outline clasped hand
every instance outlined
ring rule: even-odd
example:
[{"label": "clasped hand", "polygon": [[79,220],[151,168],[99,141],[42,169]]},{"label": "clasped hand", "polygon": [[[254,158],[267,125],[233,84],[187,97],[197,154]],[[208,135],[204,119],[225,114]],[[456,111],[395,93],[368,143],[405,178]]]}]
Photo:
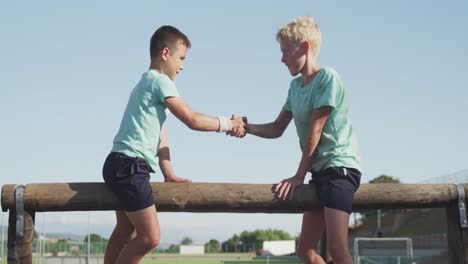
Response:
[{"label": "clasped hand", "polygon": [[234,115],[232,115],[231,119],[233,122],[233,126],[231,130],[227,132],[226,131],[226,135],[233,136],[239,138],[244,138],[247,132],[246,129],[247,122],[247,118]]}]

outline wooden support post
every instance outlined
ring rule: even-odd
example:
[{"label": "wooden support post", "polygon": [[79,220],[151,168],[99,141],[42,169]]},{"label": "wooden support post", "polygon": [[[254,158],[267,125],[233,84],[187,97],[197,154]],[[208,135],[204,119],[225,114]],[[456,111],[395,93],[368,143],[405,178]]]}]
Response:
[{"label": "wooden support post", "polygon": [[35,213],[30,211],[24,211],[24,231],[23,236],[17,236],[16,231],[16,227],[17,217],[16,210],[10,209],[9,212],[8,235],[8,264],[32,264],[32,244],[34,237],[34,223]]},{"label": "wooden support post", "polygon": [[447,232],[448,248],[448,263],[455,264],[468,264],[468,228],[462,228],[460,224],[460,213],[458,203],[455,202],[448,207],[446,211],[447,216],[448,234]]}]

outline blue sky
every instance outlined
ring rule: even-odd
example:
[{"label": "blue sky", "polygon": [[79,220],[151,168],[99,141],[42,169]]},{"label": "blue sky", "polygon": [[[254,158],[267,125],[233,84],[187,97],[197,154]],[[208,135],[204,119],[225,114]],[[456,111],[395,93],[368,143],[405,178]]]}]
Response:
[{"label": "blue sky", "polygon": [[[316,19],[323,33],[323,43],[318,64],[334,67],[342,76],[350,95],[350,115],[357,132],[364,166],[363,183],[383,174],[392,175],[407,183],[420,182],[433,177],[467,168],[468,130],[467,114],[468,50],[467,15],[468,5],[466,1],[209,1],[141,1],[137,2],[119,1],[3,1],[0,5],[0,109],[2,142],[0,184],[46,182],[101,182],[101,167],[117,129],[130,92],[149,64],[149,39],[157,27],[168,24],[176,26],[188,35],[194,45],[189,51],[184,70],[175,81],[181,95],[196,111],[215,115],[246,114],[252,123],[270,122],[277,116],[285,100],[291,77],[280,61],[280,51],[275,39],[276,29],[298,16],[311,15]],[[191,131],[172,116],[166,124],[176,175],[201,182],[272,183],[294,175],[301,155],[293,123],[279,140],[266,140],[250,136],[240,140],[217,134]],[[161,213],[160,217],[163,230],[163,241],[176,242],[183,236],[190,236],[200,244],[213,237],[222,240],[245,229],[281,228],[296,236],[301,220],[300,215],[228,214],[199,214]],[[80,213],[49,213],[37,215],[38,227],[47,231],[86,232],[87,217]],[[108,212],[92,212],[92,231],[108,236],[113,226],[113,215]],[[160,172],[154,174],[152,180],[162,181]]]}]

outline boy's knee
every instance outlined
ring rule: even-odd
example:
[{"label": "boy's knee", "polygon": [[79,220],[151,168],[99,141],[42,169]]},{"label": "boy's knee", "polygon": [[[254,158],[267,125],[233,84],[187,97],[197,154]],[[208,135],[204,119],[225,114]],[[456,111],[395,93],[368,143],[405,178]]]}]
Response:
[{"label": "boy's knee", "polygon": [[158,235],[145,235],[140,239],[142,239],[143,245],[145,248],[145,249],[149,251],[159,246],[160,242],[160,236]]}]

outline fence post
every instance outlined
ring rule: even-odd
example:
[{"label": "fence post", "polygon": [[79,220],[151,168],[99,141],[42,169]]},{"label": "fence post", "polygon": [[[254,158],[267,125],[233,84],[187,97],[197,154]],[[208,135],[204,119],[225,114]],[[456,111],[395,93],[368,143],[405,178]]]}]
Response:
[{"label": "fence post", "polygon": [[8,264],[32,264],[32,243],[34,236],[34,212],[24,211],[24,232],[23,236],[17,236],[16,231],[16,222],[17,218],[15,210],[9,210],[8,240]]},{"label": "fence post", "polygon": [[457,185],[458,201],[452,203],[446,208],[447,222],[448,259],[448,263],[459,264],[468,264],[468,226],[465,203],[465,194],[463,185]]},{"label": "fence post", "polygon": [[16,187],[14,194],[15,204],[15,209],[10,209],[9,212],[8,235],[8,264],[32,264],[32,244],[34,237],[34,222],[35,212],[24,210],[24,185],[20,185]]},{"label": "fence post", "polygon": [[24,221],[24,233],[20,236],[16,234],[16,229],[17,217],[16,210],[9,210],[8,238],[8,264],[32,264],[32,244],[34,237],[34,220],[35,214],[32,212],[24,211],[23,217]]}]

